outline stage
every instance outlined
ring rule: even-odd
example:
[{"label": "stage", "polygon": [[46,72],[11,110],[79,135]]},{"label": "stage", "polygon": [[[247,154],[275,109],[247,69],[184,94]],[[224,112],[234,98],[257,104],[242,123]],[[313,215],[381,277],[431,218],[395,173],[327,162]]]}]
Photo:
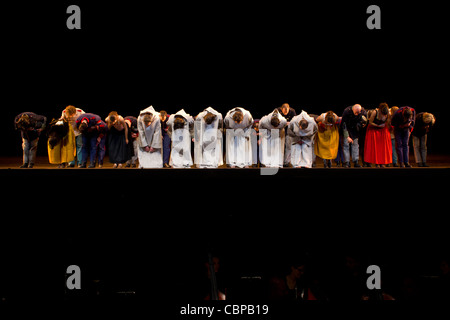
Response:
[{"label": "stage", "polygon": [[[428,157],[427,164],[432,168],[439,169],[450,168],[450,154],[430,154]],[[0,157],[0,170],[5,169],[19,169],[19,167],[22,163],[20,156],[14,157],[8,156],[10,157]],[[47,156],[38,156],[34,169],[59,169],[57,165],[49,164]],[[103,168],[98,168],[98,163],[95,169],[113,169],[113,164],[108,161],[108,156],[106,156],[104,162]],[[316,162],[316,167],[310,169],[318,169],[323,168],[323,163],[321,159],[317,157]],[[410,155],[410,162],[413,168],[417,168],[421,169],[414,161],[412,152]],[[228,168],[224,164],[217,169],[238,169],[242,170],[245,168]],[[280,168],[280,170],[298,170],[298,168]],[[348,169],[350,168],[337,167],[335,163],[333,163],[333,168],[340,169]],[[198,169],[193,166],[188,169],[209,170],[217,170],[215,169]],[[132,169],[140,169],[138,168],[124,168],[123,169],[131,170]],[[259,166],[247,169],[260,169]],[[66,169],[80,169],[75,167],[73,168],[63,168]],[[391,166],[391,169],[404,169],[402,168],[395,168]],[[359,169],[370,169],[372,168],[356,168]],[[162,170],[173,169],[171,168],[165,168]],[[373,164],[372,169],[376,168]],[[154,171],[159,169],[150,169]],[[180,171],[185,169],[176,169]],[[381,167],[376,169],[382,169]]]}]

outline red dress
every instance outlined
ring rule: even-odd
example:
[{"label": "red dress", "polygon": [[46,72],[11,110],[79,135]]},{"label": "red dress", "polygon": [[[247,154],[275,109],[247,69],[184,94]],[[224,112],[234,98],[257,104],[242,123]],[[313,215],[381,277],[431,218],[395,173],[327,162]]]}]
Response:
[{"label": "red dress", "polygon": [[[390,134],[387,123],[383,128],[376,127],[371,125],[369,125],[366,131],[366,134],[364,150],[364,161],[368,163],[377,164],[388,164],[392,163],[392,146]],[[375,115],[374,123],[379,125],[386,122],[379,119]]]}]

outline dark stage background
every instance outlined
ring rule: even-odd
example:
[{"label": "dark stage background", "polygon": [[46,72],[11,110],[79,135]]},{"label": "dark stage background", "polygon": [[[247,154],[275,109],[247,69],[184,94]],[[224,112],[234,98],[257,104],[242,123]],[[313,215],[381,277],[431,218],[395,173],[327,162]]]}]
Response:
[{"label": "dark stage background", "polygon": [[[199,2],[173,3],[59,1],[7,4],[3,9],[2,25],[3,61],[1,156],[21,156],[20,135],[13,130],[13,118],[20,112],[29,111],[57,118],[65,106],[71,104],[104,117],[114,109],[124,116],[133,115],[150,105],[173,113],[183,108],[193,116],[210,105],[224,114],[233,107],[243,106],[258,119],[286,101],[297,110],[318,114],[331,109],[340,115],[345,107],[357,103],[370,110],[381,102],[431,112],[437,117],[436,126],[429,139],[429,153],[448,153],[445,105],[448,98],[448,30],[446,13],[437,2],[420,3],[376,1],[307,2]],[[302,171],[284,170],[274,177],[261,177],[258,170],[179,171],[99,170],[74,170],[3,170],[2,246],[6,263],[2,263],[2,289],[9,300],[64,301],[64,269],[70,264],[81,265],[84,289],[80,297],[92,296],[93,280],[99,277],[106,293],[132,289],[147,301],[168,302],[173,313],[177,302],[196,301],[197,280],[209,243],[223,259],[223,267],[233,282],[243,276],[266,275],[277,270],[292,253],[309,254],[319,274],[327,275],[338,269],[346,253],[358,255],[366,264],[373,261],[386,269],[393,284],[405,274],[436,275],[436,261],[448,252],[447,230],[442,222],[446,212],[445,186],[448,170],[379,171],[323,170]],[[368,30],[366,9],[371,3],[381,6],[382,30]],[[72,3],[81,7],[81,30],[68,30],[66,9]],[[247,297],[258,297],[255,287],[250,286]],[[45,155],[45,144],[41,141],[38,154]],[[76,300],[77,293],[68,296]]]},{"label": "dark stage background", "polygon": [[340,115],[344,108],[359,102],[368,110],[385,101],[391,106],[412,106],[419,112],[426,111],[436,114],[437,125],[429,141],[430,152],[446,152],[444,106],[448,96],[446,92],[449,50],[445,43],[448,29],[445,23],[445,15],[437,3],[415,4],[408,2],[377,2],[381,9],[382,30],[368,30],[366,25],[368,1],[311,2],[298,4],[284,1],[268,4],[232,2],[175,4],[162,2],[151,4],[135,1],[126,4],[118,1],[90,2],[77,2],[81,9],[82,30],[66,29],[66,7],[74,2],[51,2],[9,4],[4,11],[8,13],[2,21],[4,33],[4,59],[3,115],[5,123],[0,134],[9,138],[3,141],[2,154],[20,155],[20,140],[14,132],[12,122],[16,114],[27,110],[57,118],[65,106],[71,104],[104,117],[113,109],[124,115],[138,115],[139,111],[150,105],[173,114],[182,108],[194,116],[210,105],[224,114],[233,107],[241,106],[249,110],[258,119],[286,101],[299,112],[303,109],[316,115],[331,109]]}]

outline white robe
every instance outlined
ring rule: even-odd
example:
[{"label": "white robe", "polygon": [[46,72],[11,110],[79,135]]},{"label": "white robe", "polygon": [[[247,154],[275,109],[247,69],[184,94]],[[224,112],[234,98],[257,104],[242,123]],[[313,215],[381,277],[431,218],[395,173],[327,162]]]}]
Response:
[{"label": "white robe", "polygon": [[[200,168],[216,168],[219,166],[223,165],[223,139],[222,128],[218,126],[222,121],[222,115],[211,107],[209,107],[199,114],[195,121],[194,157],[196,166]],[[203,118],[208,112],[216,115],[216,119],[208,126],[203,119]]]},{"label": "white robe", "polygon": [[[311,168],[312,164],[313,157],[314,151],[314,139],[318,129],[317,125],[314,119],[310,116],[304,111],[300,112],[302,113],[293,118],[290,123],[288,131],[290,137],[291,149],[291,162],[292,166],[297,167],[304,167]],[[307,120],[309,126],[304,130],[299,127],[299,122],[303,119]],[[296,142],[303,142],[300,144]]]},{"label": "white robe", "polygon": [[[139,134],[138,140],[139,144],[138,150],[139,166],[142,168],[163,168],[162,147],[162,140],[160,120],[159,113],[155,111],[153,107],[151,106],[141,111],[139,116],[137,119],[137,123]],[[153,115],[154,119],[150,125],[151,126],[146,127],[143,121],[143,117],[147,112]],[[143,149],[148,146],[151,147],[156,151],[152,152],[147,152]]]},{"label": "white robe", "polygon": [[277,111],[277,117],[280,121],[280,123],[276,128],[271,124],[271,120],[273,115],[273,112],[268,115],[264,116],[259,123],[259,140],[260,138],[259,151],[260,163],[267,167],[282,167],[284,159],[285,133],[284,129],[287,124],[287,120]]},{"label": "white robe", "polygon": [[226,163],[231,166],[243,167],[252,165],[252,154],[251,131],[252,133],[251,127],[253,123],[253,119],[249,111],[239,108],[243,113],[243,119],[240,124],[236,124],[232,119],[233,116],[236,110],[236,108],[228,112],[224,120],[226,128]]},{"label": "white robe", "polygon": [[[167,122],[167,125],[172,129],[170,130],[172,145],[170,159],[169,164],[175,168],[190,168],[193,163],[191,153],[191,136],[190,132],[189,127],[193,125],[194,119],[182,109],[175,114],[171,116]],[[174,130],[174,124],[175,116],[182,116],[185,120],[184,128]]]}]

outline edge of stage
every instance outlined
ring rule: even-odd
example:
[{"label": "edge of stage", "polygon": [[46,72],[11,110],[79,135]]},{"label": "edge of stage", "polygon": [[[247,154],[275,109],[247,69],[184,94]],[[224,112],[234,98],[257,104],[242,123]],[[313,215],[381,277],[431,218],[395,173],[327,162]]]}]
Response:
[{"label": "edge of stage", "polygon": [[416,179],[424,179],[433,184],[449,177],[450,169],[450,156],[430,156],[429,167],[423,168],[412,162],[412,168],[389,167],[385,168],[350,168],[336,167],[334,163],[332,168],[323,168],[322,160],[318,159],[315,168],[228,168],[224,166],[212,169],[198,168],[169,168],[153,169],[129,168],[113,169],[111,164],[106,161],[103,168],[68,168],[58,169],[56,165],[47,164],[44,157],[40,157],[33,168],[17,168],[20,164],[20,158],[9,158],[0,162],[0,175],[4,183],[19,184],[29,179],[34,180],[39,179],[40,183],[48,186],[57,181],[61,182],[65,179],[90,178],[88,180],[103,179],[102,188],[112,188],[105,182],[122,180],[134,183],[143,182],[147,179],[168,183],[186,178],[188,182],[209,180],[219,186],[221,182],[254,182],[252,187],[257,188],[259,183],[263,184],[281,180],[287,184],[296,184],[297,179],[333,181],[332,179],[359,180],[384,177],[394,184],[397,179],[407,179],[412,182]]}]

